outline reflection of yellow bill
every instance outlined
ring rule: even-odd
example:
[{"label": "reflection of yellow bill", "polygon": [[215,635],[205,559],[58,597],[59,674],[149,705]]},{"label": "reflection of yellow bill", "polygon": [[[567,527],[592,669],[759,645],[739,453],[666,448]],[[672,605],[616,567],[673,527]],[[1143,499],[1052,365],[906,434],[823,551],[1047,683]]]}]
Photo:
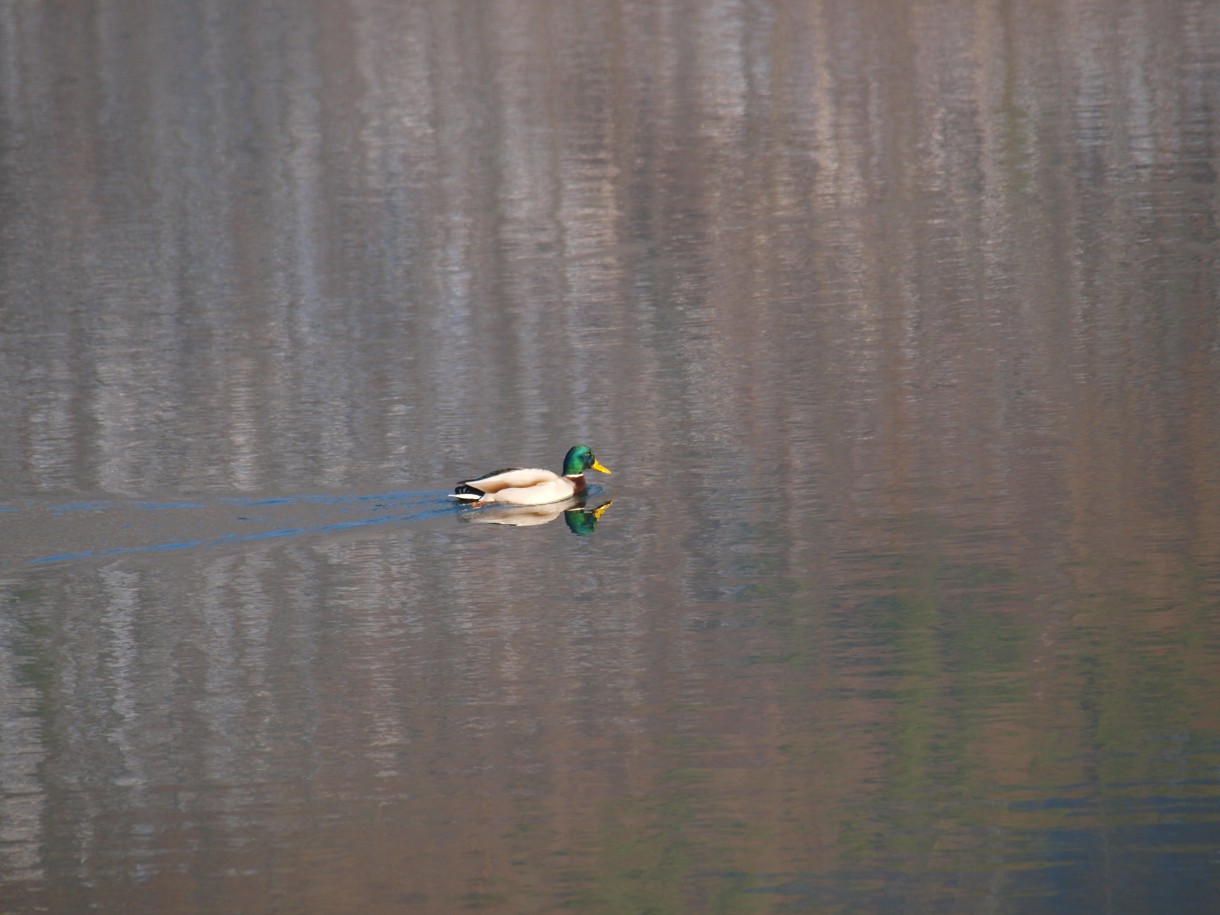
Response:
[{"label": "reflection of yellow bill", "polygon": [[613,472],[598,461],[595,458],[592,465],[592,469],[593,469],[606,474],[610,474]]},{"label": "reflection of yellow bill", "polygon": [[460,509],[460,513],[464,520],[473,523],[502,525],[523,527],[549,523],[562,515],[573,533],[580,535],[592,533],[597,523],[612,503],[611,499],[593,509],[585,509],[585,499],[578,497],[561,502],[535,506],[515,506],[494,504]]}]

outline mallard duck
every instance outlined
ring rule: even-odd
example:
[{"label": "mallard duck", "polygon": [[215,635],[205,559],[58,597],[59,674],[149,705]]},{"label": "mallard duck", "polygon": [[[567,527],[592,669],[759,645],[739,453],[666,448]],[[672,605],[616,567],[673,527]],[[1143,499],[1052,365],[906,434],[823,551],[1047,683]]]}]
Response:
[{"label": "mallard duck", "polygon": [[479,504],[496,502],[517,505],[539,505],[562,501],[584,492],[587,487],[584,474],[586,469],[593,469],[610,475],[610,470],[598,462],[589,446],[577,445],[569,450],[564,459],[562,476],[547,470],[530,468],[510,468],[496,471],[475,479],[459,482],[451,498]]}]

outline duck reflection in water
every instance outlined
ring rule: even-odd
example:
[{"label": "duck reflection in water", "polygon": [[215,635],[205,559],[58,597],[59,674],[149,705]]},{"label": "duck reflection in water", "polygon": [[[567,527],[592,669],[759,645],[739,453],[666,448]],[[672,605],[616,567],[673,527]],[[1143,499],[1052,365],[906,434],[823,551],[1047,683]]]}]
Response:
[{"label": "duck reflection in water", "polygon": [[611,505],[613,500],[607,500],[593,507],[589,507],[587,499],[583,496],[577,496],[564,501],[536,506],[490,506],[478,509],[466,508],[460,511],[461,517],[472,523],[485,523],[524,527],[549,523],[562,515],[570,531],[579,537],[593,533],[598,522]]}]

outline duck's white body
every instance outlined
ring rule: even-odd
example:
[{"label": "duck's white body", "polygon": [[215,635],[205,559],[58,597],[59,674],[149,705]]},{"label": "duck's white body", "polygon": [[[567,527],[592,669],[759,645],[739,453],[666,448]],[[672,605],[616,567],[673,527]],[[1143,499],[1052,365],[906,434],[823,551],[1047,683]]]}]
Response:
[{"label": "duck's white body", "polygon": [[513,468],[496,471],[479,478],[460,482],[451,497],[470,503],[501,503],[515,505],[543,505],[563,501],[584,493],[587,487],[584,474],[585,469],[593,469],[609,474],[609,469],[600,464],[587,446],[579,445],[570,449],[564,459],[563,476],[540,468]]},{"label": "duck's white body", "polygon": [[583,474],[574,476],[561,476],[545,469],[531,468],[515,468],[497,472],[475,480],[463,481],[452,497],[464,501],[484,503],[496,502],[517,505],[540,505],[563,501],[586,490],[586,482]]}]

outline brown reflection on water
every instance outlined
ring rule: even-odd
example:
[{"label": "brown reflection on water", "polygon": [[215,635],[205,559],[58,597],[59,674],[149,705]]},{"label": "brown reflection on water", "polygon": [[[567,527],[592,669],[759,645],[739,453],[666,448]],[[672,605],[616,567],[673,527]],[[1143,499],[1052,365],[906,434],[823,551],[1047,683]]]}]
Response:
[{"label": "brown reflection on water", "polygon": [[[1201,908],[1214,881],[1220,742],[1220,436],[1216,169],[1220,15],[1213,3],[872,3],[451,4],[11,4],[0,9],[0,347],[0,544],[0,907],[177,911],[587,908],[606,911],[942,910],[1069,911]],[[509,528],[437,513],[453,480],[514,461],[554,465],[574,441],[589,441],[616,471],[596,500],[615,502],[593,528],[587,517]]]}]

